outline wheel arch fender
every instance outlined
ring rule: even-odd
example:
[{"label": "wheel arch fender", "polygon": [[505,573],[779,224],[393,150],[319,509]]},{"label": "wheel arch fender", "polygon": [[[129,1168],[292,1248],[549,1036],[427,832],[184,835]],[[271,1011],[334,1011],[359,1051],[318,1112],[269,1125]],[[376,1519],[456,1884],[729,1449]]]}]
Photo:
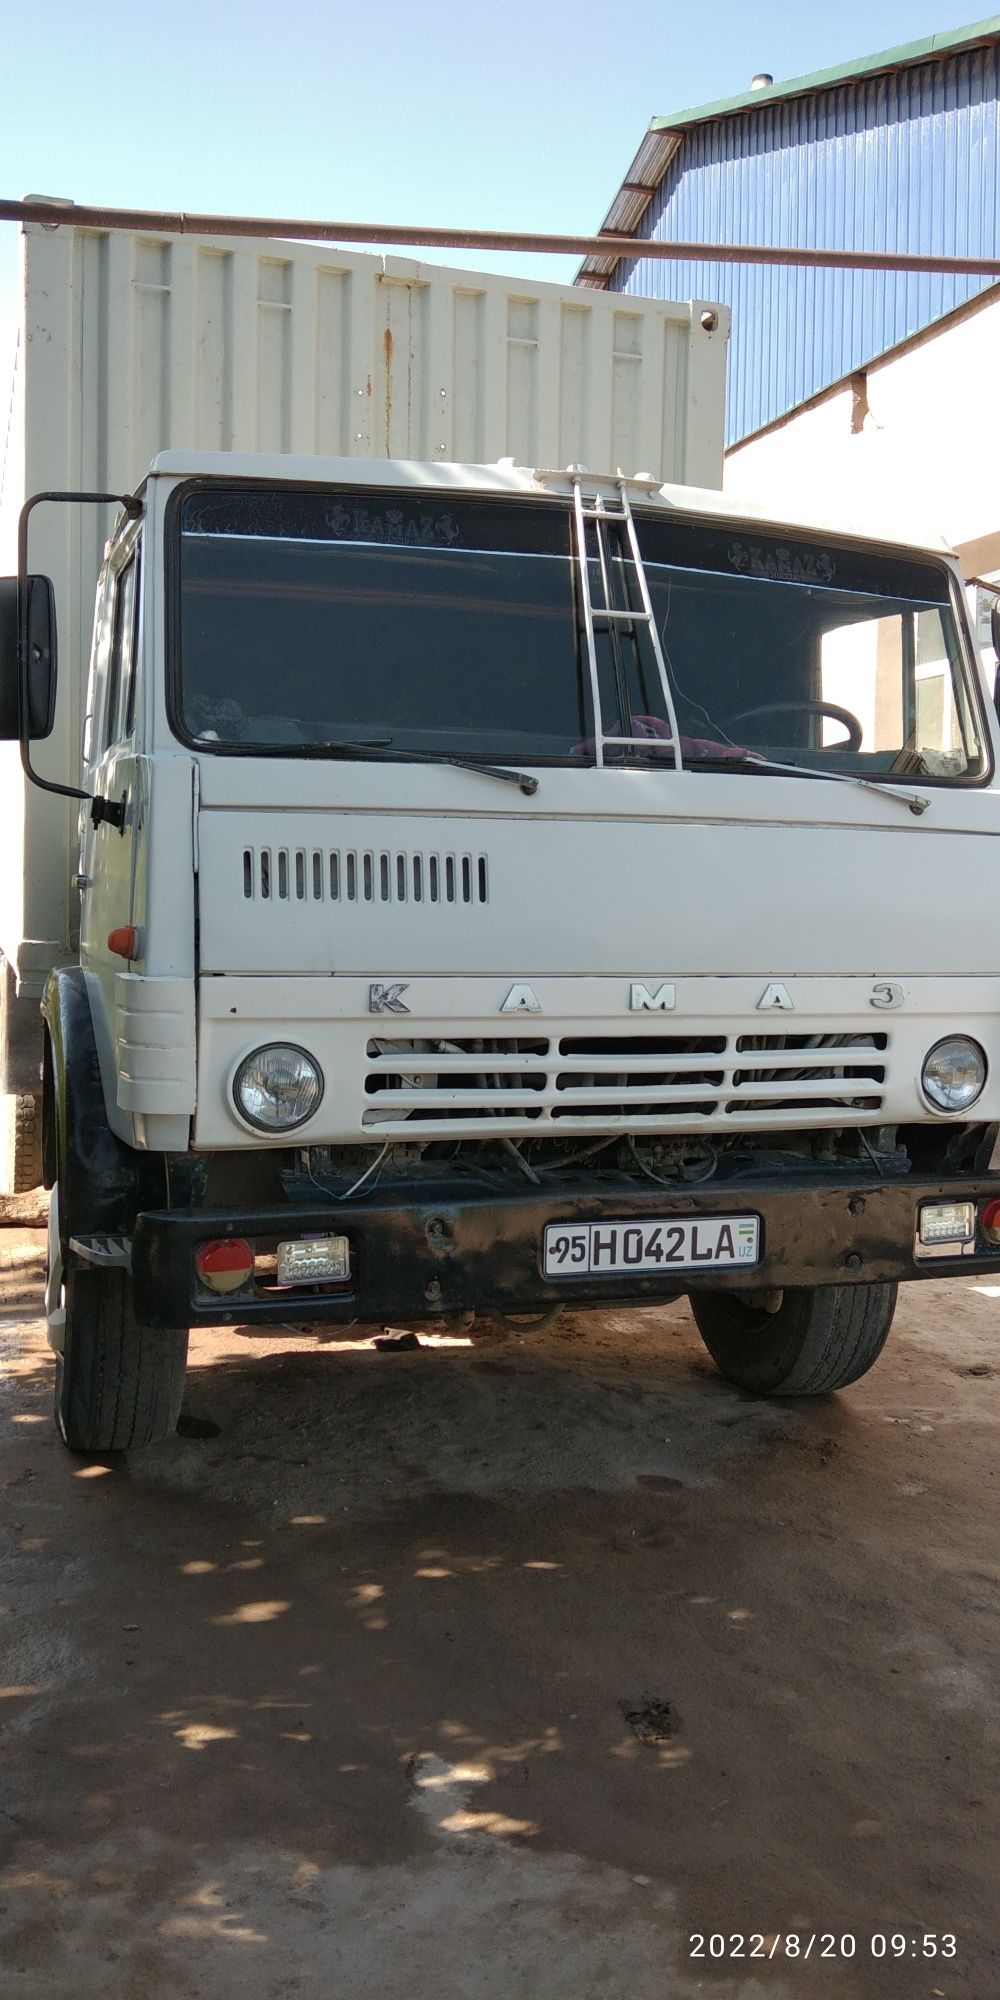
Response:
[{"label": "wheel arch fender", "polygon": [[83,969],[71,966],[51,973],[41,1002],[46,1035],[43,1066],[43,1160],[46,1186],[59,1179],[61,1232],[65,1241],[71,1233],[131,1233],[137,1206],[137,1177],[135,1157],[108,1126],[98,1051]]}]

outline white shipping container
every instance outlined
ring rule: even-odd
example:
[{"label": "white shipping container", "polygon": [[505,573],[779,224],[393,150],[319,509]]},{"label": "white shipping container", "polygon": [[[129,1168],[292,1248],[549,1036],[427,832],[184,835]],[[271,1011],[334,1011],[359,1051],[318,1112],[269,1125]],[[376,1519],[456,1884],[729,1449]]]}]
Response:
[{"label": "white shipping container", "polygon": [[[15,568],[17,512],[24,494],[46,490],[131,490],[160,449],[187,447],[479,463],[509,455],[526,465],[649,472],[668,482],[721,486],[728,313],[717,305],[646,300],[280,241],[166,237],[32,224],[24,229],[24,315],[7,442],[0,524],[3,569]],[[0,943],[26,995],[40,993],[46,970],[73,946],[77,898],[70,886],[76,805],[20,785],[15,751],[5,745],[0,775],[4,800]],[[33,753],[43,776],[77,783],[84,673],[102,545],[114,513],[96,508],[44,507],[31,518],[30,567],[52,576],[57,589],[62,692],[56,734]],[[25,837],[33,860],[25,878],[21,860]]]}]

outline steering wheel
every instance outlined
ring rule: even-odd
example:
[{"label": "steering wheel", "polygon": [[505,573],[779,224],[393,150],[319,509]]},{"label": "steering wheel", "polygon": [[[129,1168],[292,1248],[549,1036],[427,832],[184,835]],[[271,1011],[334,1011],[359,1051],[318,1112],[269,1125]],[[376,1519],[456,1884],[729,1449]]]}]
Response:
[{"label": "steering wheel", "polygon": [[853,713],[835,704],[820,700],[801,699],[784,701],[765,705],[747,710],[729,718],[727,726],[731,729],[743,722],[780,713],[799,713],[824,715],[838,722],[847,732],[847,748],[855,752],[861,750],[863,739],[863,725]]}]

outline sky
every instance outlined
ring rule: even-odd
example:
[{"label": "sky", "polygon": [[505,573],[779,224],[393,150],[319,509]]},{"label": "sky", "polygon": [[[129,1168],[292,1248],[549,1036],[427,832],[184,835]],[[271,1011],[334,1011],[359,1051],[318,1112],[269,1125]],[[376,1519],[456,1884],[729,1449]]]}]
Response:
[{"label": "sky", "polygon": [[[0,124],[0,198],[42,193],[113,205],[574,233],[596,231],[651,117],[744,91],[755,71],[768,70],[780,81],[966,24],[978,15],[949,0],[671,0],[379,0],[369,7],[351,0],[171,0],[170,6],[112,10],[91,0],[36,0],[7,14],[4,114]],[[578,259],[435,251],[434,260],[569,283]],[[18,226],[0,223],[0,366],[17,312]]]}]

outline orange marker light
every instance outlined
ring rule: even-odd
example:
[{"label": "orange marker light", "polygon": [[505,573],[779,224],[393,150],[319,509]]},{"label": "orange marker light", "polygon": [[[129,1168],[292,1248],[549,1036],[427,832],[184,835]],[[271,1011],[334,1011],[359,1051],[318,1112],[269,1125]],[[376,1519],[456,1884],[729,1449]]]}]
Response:
[{"label": "orange marker light", "polygon": [[139,955],[139,932],[137,927],[132,925],[124,925],[111,930],[108,934],[107,943],[109,951],[130,961]]}]

